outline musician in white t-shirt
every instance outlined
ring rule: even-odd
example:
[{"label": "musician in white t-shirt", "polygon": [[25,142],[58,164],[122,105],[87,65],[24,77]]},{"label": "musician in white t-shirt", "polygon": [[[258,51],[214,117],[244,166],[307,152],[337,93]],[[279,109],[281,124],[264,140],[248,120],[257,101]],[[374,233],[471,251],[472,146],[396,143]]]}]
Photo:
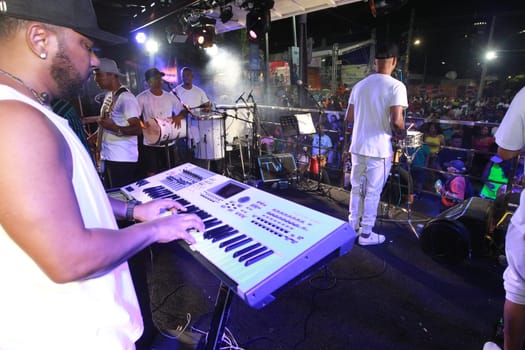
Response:
[{"label": "musician in white t-shirt", "polygon": [[101,133],[101,144],[100,157],[102,161],[103,180],[106,188],[115,188],[124,186],[137,180],[138,152],[138,137],[141,133],[137,99],[120,81],[120,77],[124,76],[119,70],[115,61],[107,58],[101,58],[100,63],[94,70],[94,80],[100,88],[107,91],[100,112],[101,117],[98,121],[99,127],[98,133]]},{"label": "musician in white t-shirt", "polygon": [[[182,104],[176,96],[162,89],[163,82],[162,78],[165,74],[156,68],[151,68],[145,72],[145,79],[150,88],[140,93],[137,97],[140,113],[144,122],[144,139],[143,144],[140,149],[140,161],[142,169],[148,177],[174,166],[178,160],[175,150],[176,146],[176,142],[179,137],[185,137],[187,132],[186,127],[186,122],[182,122],[183,118],[187,115],[187,111],[183,108]],[[156,137],[148,138],[147,134],[150,129]]]},{"label": "musician in white t-shirt", "polygon": [[346,113],[345,119],[353,123],[352,139],[350,149],[352,163],[351,174],[351,188],[349,210],[349,223],[358,231],[359,237],[358,241],[360,245],[369,245],[380,244],[385,241],[385,236],[373,232],[381,191],[388,178],[392,163],[393,152],[391,143],[393,131],[400,134],[404,131],[403,111],[408,105],[406,85],[391,76],[397,63],[398,57],[397,47],[393,44],[377,45],[375,59],[377,72],[360,81],[352,88]]},{"label": "musician in white t-shirt", "polygon": [[[204,130],[199,130],[200,126],[199,124],[201,119],[206,119],[211,111],[211,103],[206,93],[199,87],[193,84],[194,74],[192,68],[184,67],[181,71],[181,75],[182,83],[175,87],[172,91],[182,102],[186,109],[189,111],[187,120],[188,124],[188,132],[189,146],[194,152],[194,162],[200,166],[210,168],[218,173],[222,172],[223,167],[223,163],[220,159],[216,159],[210,150],[210,145],[213,141],[205,138],[206,134],[201,135]],[[217,126],[216,130],[210,130],[206,127],[209,134],[218,135],[222,133],[220,129],[220,123],[217,121],[212,125]],[[211,122],[205,123],[208,127]],[[209,152],[211,154],[204,154]]]}]

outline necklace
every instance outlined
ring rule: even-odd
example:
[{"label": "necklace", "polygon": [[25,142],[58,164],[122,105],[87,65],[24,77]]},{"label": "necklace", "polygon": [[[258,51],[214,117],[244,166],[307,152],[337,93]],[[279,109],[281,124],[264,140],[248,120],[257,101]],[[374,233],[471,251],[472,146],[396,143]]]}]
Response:
[{"label": "necklace", "polygon": [[20,84],[30,91],[40,104],[45,105],[49,103],[49,95],[45,92],[40,93],[35,90],[29,86],[23,81],[19,78],[1,69],[0,70],[0,74],[4,75]]}]

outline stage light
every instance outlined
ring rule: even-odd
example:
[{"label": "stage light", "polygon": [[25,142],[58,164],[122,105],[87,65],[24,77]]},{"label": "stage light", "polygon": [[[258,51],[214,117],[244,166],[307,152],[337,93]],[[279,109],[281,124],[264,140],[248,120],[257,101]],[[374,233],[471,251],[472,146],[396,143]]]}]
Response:
[{"label": "stage light", "polygon": [[210,47],[214,44],[215,40],[215,26],[210,24],[205,24],[194,28],[193,31],[193,35],[194,45],[201,48],[206,48]]},{"label": "stage light", "polygon": [[233,16],[232,6],[230,4],[229,6],[225,6],[220,8],[220,18],[222,23],[225,23],[231,20]]},{"label": "stage light", "polygon": [[136,42],[140,44],[144,44],[145,43],[147,38],[145,33],[141,32],[140,32],[136,34],[135,38]]},{"label": "stage light", "polygon": [[373,17],[380,17],[388,14],[394,11],[398,10],[408,2],[408,0],[370,0],[368,1],[371,13],[372,13]]},{"label": "stage light", "polygon": [[158,43],[154,40],[151,39],[146,42],[146,48],[147,52],[151,53],[152,54],[157,52],[158,50]]},{"label": "stage light", "polygon": [[269,31],[270,27],[270,11],[267,9],[256,9],[248,12],[246,16],[246,27],[248,38],[251,41],[256,42],[263,38],[265,33]]},{"label": "stage light", "polygon": [[496,51],[492,50],[490,50],[486,52],[485,57],[486,60],[491,61],[497,58],[498,57]]}]

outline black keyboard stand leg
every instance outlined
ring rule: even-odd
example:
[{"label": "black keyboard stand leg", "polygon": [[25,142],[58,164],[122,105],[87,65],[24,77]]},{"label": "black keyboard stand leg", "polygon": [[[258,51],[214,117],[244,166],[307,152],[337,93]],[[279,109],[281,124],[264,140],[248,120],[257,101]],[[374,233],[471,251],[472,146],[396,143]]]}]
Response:
[{"label": "black keyboard stand leg", "polygon": [[205,350],[215,350],[220,348],[220,344],[228,318],[233,295],[233,293],[230,288],[221,282],[215,303],[214,313],[211,322],[210,329],[206,341]]}]

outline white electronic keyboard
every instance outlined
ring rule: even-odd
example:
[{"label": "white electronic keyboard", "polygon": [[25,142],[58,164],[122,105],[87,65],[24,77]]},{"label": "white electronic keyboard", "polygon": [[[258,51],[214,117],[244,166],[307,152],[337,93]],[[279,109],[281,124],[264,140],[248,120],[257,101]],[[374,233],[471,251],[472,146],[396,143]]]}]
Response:
[{"label": "white electronic keyboard", "polygon": [[172,169],[121,188],[128,197],[144,202],[159,198],[172,198],[185,205],[190,213],[194,213],[203,219],[206,227],[204,232],[196,234],[197,243],[187,247],[199,261],[204,264],[251,307],[260,309],[275,299],[274,293],[289,282],[297,278],[304,272],[319,264],[346,253],[352,248],[356,237],[355,232],[348,223],[234,180],[214,173],[189,163],[185,163]]}]

